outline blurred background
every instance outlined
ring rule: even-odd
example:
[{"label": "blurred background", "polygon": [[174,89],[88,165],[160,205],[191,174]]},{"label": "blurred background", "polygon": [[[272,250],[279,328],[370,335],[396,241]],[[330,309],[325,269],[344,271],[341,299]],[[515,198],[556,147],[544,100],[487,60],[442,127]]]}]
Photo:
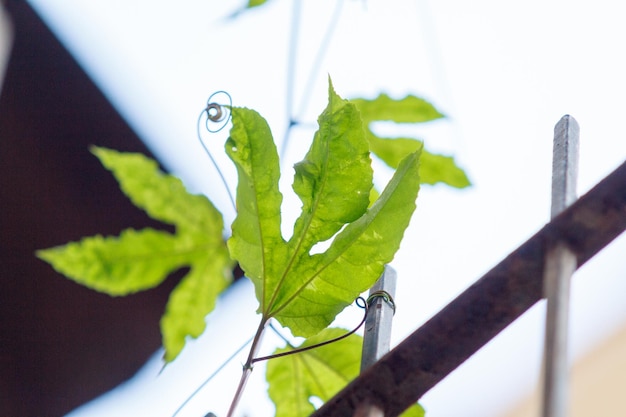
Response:
[{"label": "blurred background", "polygon": [[[227,90],[235,105],[254,108],[268,120],[280,148],[291,116],[303,122],[293,129],[283,160],[283,193],[290,194],[291,166],[304,155],[326,100],[328,74],[340,96],[372,98],[384,91],[396,99],[412,93],[430,100],[448,117],[443,120],[418,126],[380,126],[393,134],[409,134],[424,140],[428,150],[454,156],[472,180],[472,187],[461,191],[442,186],[422,187],[414,220],[392,265],[398,272],[398,313],[394,320],[393,343],[404,338],[539,229],[549,220],[553,127],[563,114],[572,114],[581,126],[579,194],[583,194],[626,159],[626,139],[621,128],[626,93],[625,12],[610,0],[506,3],[494,1],[365,0],[272,0],[260,7],[243,11],[244,3],[191,0],[182,2],[42,0],[4,0],[0,17],[0,256],[2,268],[0,299],[0,410],[4,416],[45,415],[99,416],[172,415],[194,389],[247,339],[256,326],[255,302],[249,283],[240,280],[221,299],[204,336],[190,344],[176,362],[161,373],[159,319],[179,273],[155,289],[125,298],[114,298],[82,288],[34,257],[34,251],[96,234],[113,235],[128,227],[160,226],[130,204],[87,148],[92,144],[153,155],[166,170],[180,177],[191,191],[204,193],[232,220],[233,214],[224,188],[196,138],[196,120],[213,91]],[[578,271],[573,281],[571,329],[572,415],[621,416],[619,402],[626,389],[626,238],[620,237]],[[426,395],[421,402],[430,416],[529,416],[538,414],[536,388],[541,364],[544,304],[540,302]],[[237,358],[181,410],[179,416],[224,415],[244,359]],[[241,408],[242,416],[272,416],[272,407],[263,394],[263,374],[256,371]],[[227,131],[205,137],[232,189],[235,184],[231,166],[220,152]],[[360,313],[348,311],[338,321],[349,327]],[[287,197],[286,218],[295,218],[298,205]],[[383,184],[391,172],[378,165],[378,184]],[[271,351],[278,341],[267,339],[264,349]]]}]

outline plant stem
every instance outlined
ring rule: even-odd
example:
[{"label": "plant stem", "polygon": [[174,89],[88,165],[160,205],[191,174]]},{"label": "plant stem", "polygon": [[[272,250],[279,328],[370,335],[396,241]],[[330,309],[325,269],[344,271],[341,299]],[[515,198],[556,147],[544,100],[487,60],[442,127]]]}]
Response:
[{"label": "plant stem", "polygon": [[245,387],[253,369],[253,359],[257,354],[260,347],[260,343],[267,323],[269,318],[263,317],[260,323],[252,342],[247,360],[243,366],[242,376],[230,406],[227,417],[233,417],[234,413],[243,394]]}]

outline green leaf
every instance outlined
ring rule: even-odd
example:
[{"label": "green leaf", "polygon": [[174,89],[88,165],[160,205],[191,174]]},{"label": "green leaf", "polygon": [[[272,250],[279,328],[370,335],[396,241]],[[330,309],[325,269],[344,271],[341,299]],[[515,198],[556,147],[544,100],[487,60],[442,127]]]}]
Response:
[{"label": "green leaf", "polygon": [[[363,337],[354,334],[336,342],[295,354],[271,359],[267,363],[266,378],[269,385],[268,392],[276,407],[275,417],[304,417],[310,415],[316,410],[310,398],[315,397],[325,402],[332,398],[351,381],[359,375]],[[336,338],[345,334],[347,330],[336,328],[328,328],[303,342],[298,348],[312,346]],[[405,411],[401,417],[424,417],[424,411],[420,405],[416,404]],[[274,354],[290,351],[292,348],[287,347],[275,350]]]},{"label": "green leaf", "polygon": [[222,235],[223,223],[221,215],[206,197],[187,193],[181,181],[160,171],[156,162],[140,154],[121,153],[103,148],[91,148],[93,152],[117,179],[123,191],[135,205],[143,209],[153,218],[176,226],[176,235],[150,229],[123,231],[119,237],[93,236],[64,246],[38,251],[37,255],[51,264],[57,270],[80,284],[111,295],[124,295],[151,288],[159,284],[172,272],[184,267],[190,267],[189,271],[170,296],[161,325],[167,361],[174,359],[183,347],[187,336],[197,337],[205,328],[205,317],[214,307],[217,296],[232,279],[232,262]]},{"label": "green leaf", "polygon": [[222,242],[223,221],[220,213],[205,196],[189,194],[180,179],[160,172],[157,162],[138,153],[123,153],[100,147],[91,147],[92,151],[106,168],[111,171],[119,183],[121,189],[128,198],[138,207],[142,209],[152,218],[177,227],[185,232],[207,234],[205,238]]},{"label": "green leaf", "polygon": [[252,8],[263,5],[264,4],[268,1],[266,0],[248,0],[247,8]]},{"label": "green leaf", "polygon": [[239,262],[241,267],[254,284],[257,298],[260,303],[259,311],[265,313],[271,301],[272,291],[267,289],[276,287],[286,256],[286,244],[280,232],[282,195],[279,190],[278,183],[280,174],[277,151],[267,122],[255,111],[243,108],[232,108],[232,128],[226,144],[226,152],[237,167],[238,177],[237,195],[236,200],[238,212],[232,226],[232,235],[228,241],[231,257]]},{"label": "green leaf", "polygon": [[328,326],[339,312],[348,305],[362,292],[371,287],[381,274],[385,264],[391,262],[397,250],[415,207],[415,202],[419,188],[419,151],[405,158],[380,196],[367,212],[357,220],[349,224],[336,236],[328,250],[322,254],[308,255],[297,264],[281,291],[284,295],[274,308],[273,316],[299,336],[309,336]]},{"label": "green leaf", "polygon": [[421,161],[422,167],[420,171],[421,181],[423,183],[429,184],[444,183],[452,187],[459,188],[464,188],[472,185],[464,171],[456,165],[453,157],[434,154],[423,150]]},{"label": "green leaf", "polygon": [[[359,335],[353,334],[339,341],[327,345],[303,352],[269,360],[267,365],[266,378],[269,384],[268,394],[276,406],[276,417],[303,417],[312,414],[315,409],[309,398],[316,397],[325,402],[331,398],[359,373],[362,339]],[[344,335],[348,330],[335,328],[329,328],[306,340],[300,347],[310,346]],[[273,353],[280,353],[292,350],[291,348],[282,348]]]},{"label": "green leaf", "polygon": [[[232,265],[229,258],[219,251],[211,250],[191,264],[191,271],[181,281],[171,293],[166,307],[166,311],[161,320],[161,326],[165,351],[164,359],[168,362],[173,360],[184,347],[187,336],[198,337],[204,332],[206,326],[205,317],[214,309],[217,298],[231,281]],[[227,279],[216,279],[216,277],[227,277]]]},{"label": "green leaf", "polygon": [[401,417],[423,417],[426,415],[425,410],[420,404],[414,404],[409,408],[404,411],[401,415]]},{"label": "green leaf", "polygon": [[366,124],[375,121],[392,121],[398,123],[422,123],[446,117],[441,113],[429,102],[421,98],[411,95],[404,98],[396,100],[383,93],[374,99],[352,99],[351,101],[357,106],[361,113],[363,119]]},{"label": "green leaf", "polygon": [[[280,233],[280,207],[282,196],[278,189],[278,156],[267,124],[257,113],[246,109],[233,109],[233,126],[226,148],[238,171],[237,205],[239,209],[228,244],[233,258],[238,260],[246,274],[253,281],[264,320],[275,317],[297,335],[310,336],[327,327],[337,314],[377,280],[385,263],[391,261],[414,209],[418,187],[418,155],[414,153],[398,171],[384,192],[368,211],[372,182],[372,176],[367,143],[359,116],[353,104],[338,97],[330,84],[329,89],[329,105],[319,118],[319,129],[304,160],[296,166],[294,190],[303,202],[302,212],[294,225],[294,233],[287,244]],[[336,235],[326,253],[311,255],[313,246]]]},{"label": "green leaf", "polygon": [[372,134],[368,134],[369,143],[371,151],[387,164],[391,167],[397,167],[402,159],[410,153],[421,149],[420,168],[420,180],[422,184],[428,184],[433,185],[439,183],[443,183],[456,188],[464,188],[472,185],[464,171],[456,165],[453,157],[441,155],[433,154],[423,149],[423,143],[414,139],[406,138],[400,138],[388,139],[380,138]]},{"label": "green leaf", "polygon": [[36,253],[39,258],[48,262],[59,272],[78,283],[95,290],[116,296],[125,295],[154,287],[162,282],[181,262],[181,256],[176,250],[177,243],[175,237],[167,233],[150,229],[139,231],[127,229],[118,237],[107,237],[97,236],[84,238],[79,242],[72,242],[67,245],[38,251]]},{"label": "green leaf", "polygon": [[[369,142],[370,150],[390,167],[397,168],[401,160],[405,158],[409,154],[414,152],[423,150],[423,146],[422,142],[413,139],[405,138],[395,138],[391,139],[387,138],[380,138],[370,132],[367,136]],[[420,163],[423,164],[423,159]]]},{"label": "green leaf", "polygon": [[368,208],[371,207],[378,198],[379,198],[380,194],[376,188],[374,187],[371,188],[369,198],[369,203]]},{"label": "green leaf", "polygon": [[302,212],[295,224],[293,236],[289,242],[291,259],[299,259],[304,253],[308,253],[315,243],[327,240],[340,230],[344,225],[361,217],[368,207],[373,174],[367,141],[365,141],[361,118],[356,108],[347,101],[340,98],[329,84],[329,104],[318,120],[319,128],[314,137],[310,150],[302,161],[295,166],[296,172],[293,187],[302,202]]},{"label": "green leaf", "polygon": [[[422,142],[411,138],[382,138],[373,133],[370,126],[377,121],[390,121],[398,123],[421,123],[435,120],[445,117],[432,104],[425,100],[411,95],[396,101],[385,94],[381,94],[376,98],[371,100],[363,99],[355,99],[351,100],[360,110],[367,129],[367,137],[371,151],[389,166],[393,168],[397,168],[401,160],[409,154],[423,148]],[[423,149],[422,155],[420,176],[423,184],[430,184],[443,183],[456,188],[463,188],[469,186],[470,182],[463,170],[457,166],[452,157],[433,154]]]}]

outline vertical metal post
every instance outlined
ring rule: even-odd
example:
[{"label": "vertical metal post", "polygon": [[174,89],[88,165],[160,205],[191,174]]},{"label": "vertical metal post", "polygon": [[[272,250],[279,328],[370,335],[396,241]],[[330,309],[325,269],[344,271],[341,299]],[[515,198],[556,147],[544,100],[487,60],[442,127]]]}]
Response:
[{"label": "vertical metal post", "polygon": [[[568,382],[569,372],[567,362],[567,341],[569,306],[570,280],[577,266],[577,261],[573,252],[564,244],[560,243],[548,249],[545,259],[543,289],[547,302],[546,326],[543,375],[543,388],[542,417],[566,417],[568,408]],[[576,184],[578,169],[579,126],[575,119],[566,114],[555,126],[553,149],[552,197],[551,218],[555,217],[576,200]]]},{"label": "vertical metal post", "polygon": [[[364,335],[361,365],[361,373],[373,364],[390,350],[390,345],[392,321],[395,310],[395,305],[393,299],[395,294],[397,275],[395,270],[387,265],[382,275],[370,290],[368,300],[368,312],[364,328]],[[384,413],[380,408],[373,404],[361,404],[355,412],[354,417],[384,417]]]}]

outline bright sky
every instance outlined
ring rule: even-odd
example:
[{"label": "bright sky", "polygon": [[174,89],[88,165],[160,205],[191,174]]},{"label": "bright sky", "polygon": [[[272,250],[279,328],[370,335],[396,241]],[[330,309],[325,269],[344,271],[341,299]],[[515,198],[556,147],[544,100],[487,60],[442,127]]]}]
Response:
[{"label": "bright sky", "polygon": [[[313,122],[326,104],[326,75],[331,74],[337,92],[344,97],[374,96],[383,90],[398,98],[410,93],[428,98],[449,116],[449,120],[415,128],[430,150],[453,154],[466,169],[475,186],[460,192],[441,187],[424,187],[419,195],[417,212],[393,265],[398,272],[397,314],[394,321],[394,343],[401,340],[546,223],[549,217],[552,138],[554,126],[563,114],[572,114],[581,126],[579,193],[586,191],[626,159],[626,138],[621,128],[626,96],[625,16],[621,4],[610,0],[501,2],[494,0],[396,0],[344,1],[337,30],[315,80],[309,105],[302,110],[306,121]],[[267,118],[276,138],[281,139],[285,130],[287,58],[293,1],[277,0],[232,20],[225,19],[238,7],[214,0],[190,0],[183,2],[158,2],[142,0],[30,0],[162,162],[196,191],[203,191],[224,210],[230,210],[223,188],[196,139],[196,120],[209,95],[216,90],[228,90],[235,105],[254,108]],[[531,390],[537,379],[541,361],[543,305],[539,304],[423,398],[429,417],[466,416],[493,416]],[[207,336],[185,352],[183,358],[154,379],[160,365],[155,362],[143,372],[143,384],[71,416],[134,415],[170,416],[183,399],[254,331],[256,303],[248,286],[241,285],[221,302],[219,316],[212,320]],[[622,255],[626,249],[626,240],[623,236],[580,270],[573,283],[571,329],[572,352],[578,356],[626,320],[626,264]],[[299,110],[307,79],[337,0],[303,1],[295,80],[295,107]],[[239,377],[241,359],[237,359],[178,415],[196,417],[209,410],[223,416]],[[272,415],[271,406],[262,406],[254,392],[263,389],[263,373],[256,371],[241,412],[253,417]],[[288,167],[301,158],[313,131],[297,128],[283,167]],[[213,153],[218,157],[226,132],[207,137]],[[220,156],[219,165],[227,173],[233,173],[228,160]],[[285,206],[287,217],[295,217],[298,204]],[[285,175],[284,192],[288,194],[292,175]],[[359,320],[347,316],[346,325]]]}]

